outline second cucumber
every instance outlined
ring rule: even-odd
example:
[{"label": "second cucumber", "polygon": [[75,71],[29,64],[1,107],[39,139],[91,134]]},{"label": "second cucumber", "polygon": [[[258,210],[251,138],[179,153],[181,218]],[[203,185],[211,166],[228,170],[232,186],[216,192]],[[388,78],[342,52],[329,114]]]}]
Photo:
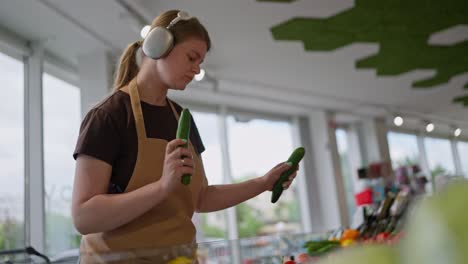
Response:
[{"label": "second cucumber", "polygon": [[291,168],[290,168],[281,174],[280,178],[275,182],[272,192],[271,202],[274,203],[279,199],[283,191],[283,186],[284,182],[286,182],[291,174],[296,170],[299,162],[301,161],[305,154],[305,149],[302,147],[298,147],[300,148],[295,149],[288,159],[287,162],[291,162],[292,164]]}]

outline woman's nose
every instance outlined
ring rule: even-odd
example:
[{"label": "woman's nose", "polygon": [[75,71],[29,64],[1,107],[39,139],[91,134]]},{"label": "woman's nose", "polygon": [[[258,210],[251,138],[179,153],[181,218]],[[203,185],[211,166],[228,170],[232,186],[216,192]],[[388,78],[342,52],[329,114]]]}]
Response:
[{"label": "woman's nose", "polygon": [[199,74],[200,72],[200,65],[199,64],[195,64],[192,69],[195,74]]}]

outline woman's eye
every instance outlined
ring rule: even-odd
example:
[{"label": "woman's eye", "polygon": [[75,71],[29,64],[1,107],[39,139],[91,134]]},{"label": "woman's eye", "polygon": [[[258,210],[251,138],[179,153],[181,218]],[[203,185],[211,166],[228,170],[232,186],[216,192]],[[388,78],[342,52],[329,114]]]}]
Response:
[{"label": "woman's eye", "polygon": [[195,60],[196,59],[190,56],[188,56],[189,61],[194,62]]}]

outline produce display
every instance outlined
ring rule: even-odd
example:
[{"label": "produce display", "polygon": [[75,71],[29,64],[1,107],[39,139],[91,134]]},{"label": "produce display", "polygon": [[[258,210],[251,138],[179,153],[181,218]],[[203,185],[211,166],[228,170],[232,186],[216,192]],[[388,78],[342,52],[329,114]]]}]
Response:
[{"label": "produce display", "polygon": [[[187,143],[182,146],[183,147],[187,148],[189,139],[191,122],[191,115],[188,108],[187,110],[186,108],[182,110],[182,111],[179,119],[177,132],[176,134],[176,138],[179,139],[184,139]],[[191,175],[189,174],[184,174],[181,180],[182,184],[187,185],[189,185],[191,181]]]},{"label": "produce display", "polygon": [[409,199],[409,191],[405,189],[400,191],[396,196],[393,192],[388,192],[385,198],[377,209],[369,206],[363,208],[364,222],[356,229],[340,229],[333,232],[328,240],[314,241],[308,241],[304,246],[311,256],[319,256],[330,252],[336,249],[352,245],[363,244],[374,244],[378,243],[385,244],[392,244],[397,242],[401,237],[403,233],[401,230],[403,220],[403,216],[408,207]]},{"label": "produce display", "polygon": [[[468,216],[465,207],[468,202],[468,180],[458,180],[451,183],[441,191],[426,197],[417,202],[406,220],[404,232],[400,230],[388,233],[379,229],[380,224],[371,224],[373,232],[368,229],[354,230],[344,230],[339,240],[315,241],[306,242],[304,246],[312,256],[321,256],[317,261],[295,262],[300,263],[339,264],[343,263],[350,264],[367,263],[400,264],[420,263],[431,264],[458,264],[467,263],[468,257]],[[344,247],[348,248],[337,251],[331,251]],[[400,211],[396,208],[393,214]],[[392,210],[389,210],[389,215],[392,216]],[[366,234],[374,234],[368,238]],[[388,222],[392,222],[391,216]],[[386,227],[394,226],[390,224]],[[377,214],[375,219],[379,218]]]}]

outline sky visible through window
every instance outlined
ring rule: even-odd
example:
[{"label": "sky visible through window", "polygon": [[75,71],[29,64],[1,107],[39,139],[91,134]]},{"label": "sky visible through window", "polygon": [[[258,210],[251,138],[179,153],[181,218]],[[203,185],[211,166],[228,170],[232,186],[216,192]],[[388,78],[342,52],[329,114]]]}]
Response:
[{"label": "sky visible through window", "polygon": [[0,83],[2,83],[2,95],[4,99],[0,105],[0,130],[1,132],[0,141],[0,223],[11,217],[19,221],[23,221],[24,215],[24,80],[23,62],[0,53]]},{"label": "sky visible through window", "polygon": [[78,240],[79,236],[73,225],[71,217],[71,200],[75,167],[75,162],[72,157],[78,134],[81,119],[80,102],[80,90],[76,87],[44,72],[43,78],[44,152],[44,167],[45,189],[46,194],[45,198],[46,234],[46,248],[47,254],[52,255],[78,246]]},{"label": "sky visible through window", "polygon": [[424,140],[427,156],[429,166],[431,171],[433,171],[439,168],[443,168],[446,173],[450,175],[454,175],[455,171],[455,165],[452,151],[450,141],[447,139],[443,139],[427,137]]},{"label": "sky visible through window", "polygon": [[419,164],[419,152],[417,142],[417,137],[414,135],[402,133],[393,132],[389,132],[387,137],[389,146],[392,163],[393,168],[395,169],[401,166],[404,166],[412,164]]},{"label": "sky visible through window", "polygon": [[457,145],[459,153],[461,166],[463,171],[465,179],[466,178],[468,178],[468,142],[458,142]]}]

